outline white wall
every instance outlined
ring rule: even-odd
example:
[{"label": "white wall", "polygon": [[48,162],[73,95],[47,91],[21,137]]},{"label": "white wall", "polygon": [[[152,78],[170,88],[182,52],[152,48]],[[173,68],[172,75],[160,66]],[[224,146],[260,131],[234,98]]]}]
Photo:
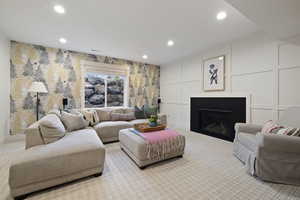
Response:
[{"label": "white wall", "polygon": [[10,105],[9,101],[10,87],[10,68],[9,59],[10,43],[8,39],[0,32],[0,95],[1,99],[0,104],[0,143],[2,143],[3,142],[5,137],[8,136],[9,132],[9,121]]},{"label": "white wall", "polygon": [[254,123],[261,124],[270,119],[277,120],[279,115],[286,107],[293,106],[300,106],[300,93],[298,89],[300,85],[300,46],[280,42],[272,39],[262,33],[255,33],[247,37],[213,49],[205,51],[199,55],[169,64],[161,66],[161,84],[162,112],[168,114],[168,122],[171,127],[180,128],[189,130],[190,124],[190,110],[189,100],[191,96],[199,96],[202,94],[217,94],[214,92],[204,92],[202,85],[202,64],[204,59],[226,54],[225,84],[226,90],[222,93],[242,93],[251,95],[251,116],[250,120]]}]

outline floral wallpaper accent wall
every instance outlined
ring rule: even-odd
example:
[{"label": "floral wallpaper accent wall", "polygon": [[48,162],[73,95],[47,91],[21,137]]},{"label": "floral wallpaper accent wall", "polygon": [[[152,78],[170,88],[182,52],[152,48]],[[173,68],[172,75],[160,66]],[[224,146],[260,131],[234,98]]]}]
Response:
[{"label": "floral wallpaper accent wall", "polygon": [[109,57],[82,53],[67,50],[52,48],[29,44],[11,41],[10,66],[11,85],[10,106],[10,124],[11,134],[23,133],[25,128],[36,121],[35,115],[36,103],[36,99],[35,94],[29,93],[28,89],[33,81],[40,81],[44,83],[49,93],[39,95],[41,100],[39,109],[40,117],[46,114],[50,109],[62,107],[62,98],[67,97],[72,108],[81,108],[81,94],[82,80],[81,62],[82,60],[111,64],[128,65],[130,69],[129,82],[129,106],[141,106],[147,104],[156,106],[160,91],[160,68],[159,66]]}]

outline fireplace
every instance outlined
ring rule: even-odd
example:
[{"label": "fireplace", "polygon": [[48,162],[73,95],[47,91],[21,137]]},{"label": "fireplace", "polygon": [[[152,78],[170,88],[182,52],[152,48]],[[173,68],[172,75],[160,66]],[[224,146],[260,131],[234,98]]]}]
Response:
[{"label": "fireplace", "polygon": [[234,124],[238,122],[246,122],[246,98],[242,97],[191,97],[191,131],[193,131],[215,137],[230,141],[233,141],[235,135],[234,130]]}]

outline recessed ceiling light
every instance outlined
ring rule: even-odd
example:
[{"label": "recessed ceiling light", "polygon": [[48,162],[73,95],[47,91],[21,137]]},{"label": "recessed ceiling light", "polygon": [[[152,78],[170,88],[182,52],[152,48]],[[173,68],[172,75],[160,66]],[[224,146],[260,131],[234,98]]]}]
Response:
[{"label": "recessed ceiling light", "polygon": [[63,44],[67,43],[67,40],[65,38],[61,38],[60,37],[59,42]]},{"label": "recessed ceiling light", "polygon": [[217,17],[216,15],[217,20],[223,20],[227,17],[227,13],[224,11],[220,11],[217,15]]},{"label": "recessed ceiling light", "polygon": [[173,46],[174,45],[174,41],[172,40],[168,40],[167,45],[169,46]]},{"label": "recessed ceiling light", "polygon": [[222,56],[221,56],[217,59],[222,60],[225,58]]},{"label": "recessed ceiling light", "polygon": [[54,11],[60,14],[64,14],[65,12],[65,8],[61,5],[55,5],[54,7]]},{"label": "recessed ceiling light", "polygon": [[144,59],[148,59],[148,57],[145,53],[142,57]]}]

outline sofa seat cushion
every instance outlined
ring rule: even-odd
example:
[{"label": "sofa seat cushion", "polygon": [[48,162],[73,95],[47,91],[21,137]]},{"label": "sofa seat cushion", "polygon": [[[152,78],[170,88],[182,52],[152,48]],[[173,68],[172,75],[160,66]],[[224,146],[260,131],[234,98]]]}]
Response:
[{"label": "sofa seat cushion", "polygon": [[257,140],[256,134],[252,134],[240,132],[238,136],[238,138],[239,142],[253,152],[255,152],[257,148],[258,143]]},{"label": "sofa seat cushion", "polygon": [[9,183],[12,188],[17,188],[25,185],[32,184],[76,173],[93,168],[100,167],[104,164],[105,152],[104,146],[93,129],[84,129],[68,133],[61,139],[55,142],[49,144],[36,146],[26,150],[23,154],[19,155],[12,164],[9,171]]},{"label": "sofa seat cushion", "polygon": [[147,119],[138,119],[130,121],[130,125],[131,123],[133,127],[135,124],[147,123],[150,121]]},{"label": "sofa seat cushion", "polygon": [[100,123],[94,126],[94,128],[97,132],[98,136],[105,141],[107,141],[108,138],[118,138],[119,131],[122,129],[131,128],[134,126],[130,123],[125,121],[103,121],[105,122],[100,122]]}]

